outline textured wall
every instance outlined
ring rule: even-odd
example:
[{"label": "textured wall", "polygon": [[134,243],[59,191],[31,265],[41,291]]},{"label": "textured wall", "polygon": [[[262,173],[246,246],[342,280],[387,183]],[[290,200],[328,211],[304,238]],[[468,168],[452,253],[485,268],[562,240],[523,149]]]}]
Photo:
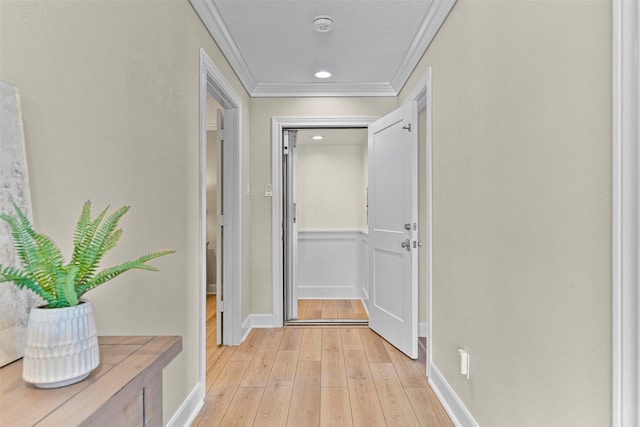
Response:
[{"label": "textured wall", "polygon": [[[434,362],[480,424],[486,426],[602,426],[610,424],[611,330],[610,230],[611,94],[611,3],[603,1],[583,2],[540,1],[496,2],[459,0],[400,96],[403,100],[429,66],[433,66],[433,339]],[[461,346],[471,355],[471,381],[457,373],[457,350]]]},{"label": "textured wall", "polygon": [[[199,175],[199,51],[202,46],[249,106],[248,97],[187,1],[157,1],[30,2],[3,0],[0,4],[0,58],[0,78],[16,84],[22,94],[26,141],[35,223],[63,246],[65,253],[70,251],[73,226],[84,201],[91,198],[95,208],[131,204],[132,210],[123,221],[124,235],[119,246],[108,256],[107,263],[115,263],[154,249],[171,248],[177,251],[174,255],[155,261],[160,273],[131,272],[86,295],[94,302],[99,333],[105,335],[182,335],[185,349],[165,370],[165,422],[170,418],[197,383],[198,367]],[[247,124],[244,135],[248,149],[249,128]],[[244,117],[248,124],[250,117],[247,108]]]}]

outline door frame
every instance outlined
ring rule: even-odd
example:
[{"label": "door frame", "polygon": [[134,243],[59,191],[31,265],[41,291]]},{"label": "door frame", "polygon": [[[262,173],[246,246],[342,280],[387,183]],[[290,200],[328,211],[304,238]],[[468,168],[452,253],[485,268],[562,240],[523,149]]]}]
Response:
[{"label": "door frame", "polygon": [[433,248],[432,244],[433,228],[432,220],[433,194],[432,180],[433,162],[433,156],[432,145],[433,147],[432,118],[433,107],[432,98],[432,68],[428,67],[427,71],[414,87],[403,103],[416,101],[418,114],[424,109],[426,109],[425,161],[426,175],[426,182],[425,186],[426,198],[426,208],[424,213],[418,212],[424,216],[426,229],[425,232],[426,240],[421,248],[422,254],[426,268],[426,282],[427,287],[426,298],[426,342],[426,374],[431,379],[433,346],[432,321],[432,309],[433,305],[432,290],[432,260]]},{"label": "door frame", "polygon": [[365,128],[371,123],[378,119],[378,117],[367,116],[355,117],[300,117],[286,116],[272,118],[272,224],[272,249],[273,317],[272,324],[276,327],[284,327],[284,307],[283,303],[284,287],[283,267],[284,263],[282,251],[283,222],[282,201],[282,189],[280,185],[282,174],[282,155],[283,129],[326,128],[352,128],[356,127]]},{"label": "door frame", "polygon": [[224,261],[223,271],[224,277],[222,281],[225,296],[223,344],[234,345],[240,344],[242,263],[242,100],[208,56],[204,50],[200,48],[199,123],[199,248],[200,263],[198,296],[199,302],[198,324],[199,330],[199,381],[204,388],[206,371],[206,147],[207,143],[206,126],[207,96],[209,92],[224,109],[225,117],[225,143],[224,158],[218,160],[224,164],[224,204],[226,212],[224,216],[225,238],[223,244]]},{"label": "door frame", "polygon": [[640,5],[636,2],[613,0],[612,8],[612,201],[612,426],[620,427],[640,424],[640,412],[637,406],[640,396],[640,274],[637,261],[640,256],[640,146],[640,126],[637,119],[640,114],[640,60],[637,56],[640,46]]}]

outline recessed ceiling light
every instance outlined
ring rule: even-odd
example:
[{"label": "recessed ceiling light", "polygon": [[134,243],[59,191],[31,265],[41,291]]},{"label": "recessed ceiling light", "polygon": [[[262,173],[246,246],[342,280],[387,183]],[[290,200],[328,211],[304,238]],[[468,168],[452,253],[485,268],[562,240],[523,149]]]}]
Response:
[{"label": "recessed ceiling light", "polygon": [[323,136],[319,135],[316,135],[312,136],[312,139],[315,140],[322,140],[323,138]]},{"label": "recessed ceiling light", "polygon": [[323,79],[331,77],[332,74],[330,72],[326,71],[319,71],[315,73],[315,77]]}]

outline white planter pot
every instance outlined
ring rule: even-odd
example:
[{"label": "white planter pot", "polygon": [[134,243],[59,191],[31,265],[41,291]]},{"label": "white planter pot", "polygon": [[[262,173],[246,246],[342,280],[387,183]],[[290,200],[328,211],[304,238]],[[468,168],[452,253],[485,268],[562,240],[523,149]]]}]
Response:
[{"label": "white planter pot", "polygon": [[40,388],[52,388],[61,387],[79,382],[88,376],[99,364],[99,349],[92,305],[88,300],[81,300],[80,304],[74,307],[58,308],[32,308],[30,313],[24,352],[23,367],[23,380]]}]

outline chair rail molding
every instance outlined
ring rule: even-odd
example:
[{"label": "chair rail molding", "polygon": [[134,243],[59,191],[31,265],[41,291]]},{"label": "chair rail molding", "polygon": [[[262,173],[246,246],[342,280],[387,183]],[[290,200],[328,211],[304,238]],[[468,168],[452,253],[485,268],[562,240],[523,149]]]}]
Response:
[{"label": "chair rail molding", "polygon": [[612,6],[613,27],[612,66],[612,282],[612,427],[640,426],[640,338],[640,268],[637,263],[640,256],[640,145],[640,72],[640,4],[636,1],[614,0]]}]

